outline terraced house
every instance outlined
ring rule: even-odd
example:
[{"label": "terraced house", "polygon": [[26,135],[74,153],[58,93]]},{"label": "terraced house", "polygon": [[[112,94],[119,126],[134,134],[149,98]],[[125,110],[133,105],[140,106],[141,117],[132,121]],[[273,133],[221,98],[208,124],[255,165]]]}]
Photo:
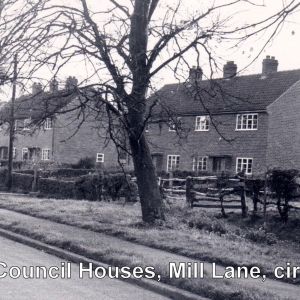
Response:
[{"label": "terraced house", "polygon": [[[21,97],[16,100],[15,109],[15,131],[13,155],[15,162],[20,162],[22,166],[27,167],[38,161],[46,166],[53,164],[57,165],[68,164],[75,164],[84,158],[91,158],[95,163],[99,163],[106,167],[118,167],[117,150],[107,136],[107,122],[100,110],[90,109],[93,104],[89,99],[90,106],[84,105],[86,100],[69,90],[76,84],[76,78],[70,77],[67,81],[65,86],[62,90],[58,91],[58,82],[52,81],[49,92],[44,92],[40,84],[34,84],[32,88],[32,94]],[[0,108],[0,119],[2,124],[0,132],[0,160],[5,162],[8,158],[8,147],[9,139],[7,122],[9,114],[9,102]],[[126,166],[128,157],[123,156],[123,162]]]},{"label": "terraced house", "polygon": [[[204,172],[223,172],[235,173],[243,170],[249,175],[263,173],[266,169],[275,167],[288,168],[292,167],[300,168],[300,124],[299,120],[300,110],[300,70],[278,72],[278,61],[273,57],[267,56],[263,61],[261,74],[237,76],[237,65],[231,61],[226,64],[223,69],[224,73],[222,78],[214,80],[203,80],[203,74],[201,68],[194,68],[190,70],[190,77],[187,83],[166,85],[150,98],[158,102],[152,122],[148,128],[147,134],[151,147],[154,163],[158,171],[168,171],[176,169]],[[184,137],[178,138],[178,133],[184,132]]]}]

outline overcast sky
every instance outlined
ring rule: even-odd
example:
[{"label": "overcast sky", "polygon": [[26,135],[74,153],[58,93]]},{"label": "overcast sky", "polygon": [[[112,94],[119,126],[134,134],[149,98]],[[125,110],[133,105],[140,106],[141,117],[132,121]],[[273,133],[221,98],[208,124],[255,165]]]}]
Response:
[{"label": "overcast sky", "polygon": [[[295,12],[285,23],[279,34],[276,37],[266,48],[257,60],[249,66],[248,65],[255,57],[266,39],[267,35],[263,36],[258,40],[253,39],[242,46],[234,49],[230,49],[231,43],[224,43],[218,44],[215,50],[220,65],[229,60],[233,60],[238,66],[238,70],[243,70],[242,74],[247,74],[260,73],[262,68],[262,60],[266,55],[275,56],[279,63],[279,71],[283,70],[300,69],[300,12]],[[246,3],[240,5],[234,8],[224,9],[219,13],[223,16],[232,16],[229,26],[238,27],[246,23],[250,24],[271,15],[282,7],[283,3],[293,1],[291,0],[253,0],[251,1],[264,6],[253,6]],[[77,61],[65,67],[59,75],[59,79],[63,80],[69,75],[76,76],[81,80],[85,79],[89,71],[84,64]],[[203,1],[197,0],[182,0],[184,5],[183,15],[203,10],[203,6],[212,2],[212,0],[207,0]],[[168,83],[177,82],[171,71],[165,69],[158,74],[154,81],[155,88],[159,88],[163,85]],[[103,10],[107,7],[109,0],[88,0],[89,5],[94,11]],[[61,0],[58,2],[68,4],[78,4],[78,0]],[[204,59],[201,64],[205,72],[208,73],[208,62]],[[175,3],[179,0],[161,0],[162,5]],[[162,14],[163,8],[158,8],[155,18],[160,18]],[[48,78],[50,73],[45,69],[39,74]],[[218,4],[227,2],[230,0],[214,0]],[[193,64],[194,57],[188,57],[189,62]],[[119,0],[119,2],[127,2],[130,0]],[[222,76],[221,71],[216,76]],[[244,70],[247,65],[248,67]]]}]

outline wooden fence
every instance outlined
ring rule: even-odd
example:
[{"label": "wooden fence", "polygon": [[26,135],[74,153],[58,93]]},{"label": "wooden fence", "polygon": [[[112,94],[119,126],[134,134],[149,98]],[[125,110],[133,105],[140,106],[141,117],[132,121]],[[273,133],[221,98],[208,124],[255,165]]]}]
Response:
[{"label": "wooden fence", "polygon": [[179,199],[185,197],[186,191],[186,179],[174,178],[159,178],[159,185],[161,193],[164,199]]},{"label": "wooden fence", "polygon": [[245,196],[245,181],[241,178],[219,178],[215,176],[208,176],[204,177],[188,177],[186,181],[186,198],[187,202],[190,207],[217,208],[221,209],[222,214],[225,215],[225,209],[240,209],[243,215],[246,215],[247,211]]}]

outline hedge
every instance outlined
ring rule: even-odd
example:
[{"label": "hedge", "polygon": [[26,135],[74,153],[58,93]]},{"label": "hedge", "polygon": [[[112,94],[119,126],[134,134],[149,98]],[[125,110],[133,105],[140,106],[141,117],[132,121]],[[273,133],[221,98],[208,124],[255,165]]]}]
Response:
[{"label": "hedge", "polygon": [[32,189],[32,184],[35,176],[27,174],[13,173],[12,176],[13,187],[21,190],[24,192],[30,192]]},{"label": "hedge", "polygon": [[56,179],[44,178],[40,178],[38,182],[38,188],[41,194],[41,195],[46,196],[65,199],[68,198],[74,198],[74,182],[57,180]]}]

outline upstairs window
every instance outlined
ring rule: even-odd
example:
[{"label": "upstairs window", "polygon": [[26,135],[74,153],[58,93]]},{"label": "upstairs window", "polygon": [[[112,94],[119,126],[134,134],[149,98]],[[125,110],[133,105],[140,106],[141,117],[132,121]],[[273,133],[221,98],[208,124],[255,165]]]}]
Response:
[{"label": "upstairs window", "polygon": [[51,130],[52,128],[52,118],[46,118],[45,122],[44,123],[44,129],[47,130]]},{"label": "upstairs window", "polygon": [[236,130],[257,130],[258,128],[258,114],[256,113],[252,114],[239,114],[237,115],[236,124]]},{"label": "upstairs window", "polygon": [[180,129],[181,125],[181,118],[179,117],[177,118],[175,119],[177,120],[169,120],[169,130],[170,132],[174,132],[179,129]]},{"label": "upstairs window", "polygon": [[252,174],[253,158],[242,158],[238,157],[236,161],[236,172],[239,173],[244,171],[246,175],[250,175]]},{"label": "upstairs window", "polygon": [[102,153],[97,153],[96,156],[96,162],[99,163],[104,163],[104,154]]},{"label": "upstairs window", "polygon": [[24,130],[30,130],[29,125],[30,127],[31,119],[32,118],[26,118],[28,119],[24,119],[23,131]]},{"label": "upstairs window", "polygon": [[167,166],[167,171],[171,171],[179,169],[180,157],[179,155],[168,155]]},{"label": "upstairs window", "polygon": [[28,148],[23,148],[22,151],[22,160],[24,161],[29,160],[29,152]]},{"label": "upstairs window", "polygon": [[196,117],[195,126],[195,131],[209,131],[210,121],[210,117],[208,116],[198,116]]},{"label": "upstairs window", "polygon": [[13,152],[12,153],[13,159],[16,159],[17,155],[17,151],[16,147],[13,147]]},{"label": "upstairs window", "polygon": [[42,149],[42,158],[40,158],[44,161],[50,160],[50,149]]},{"label": "upstairs window", "polygon": [[194,157],[193,160],[193,171],[207,171],[208,159],[207,155],[202,157]]}]

